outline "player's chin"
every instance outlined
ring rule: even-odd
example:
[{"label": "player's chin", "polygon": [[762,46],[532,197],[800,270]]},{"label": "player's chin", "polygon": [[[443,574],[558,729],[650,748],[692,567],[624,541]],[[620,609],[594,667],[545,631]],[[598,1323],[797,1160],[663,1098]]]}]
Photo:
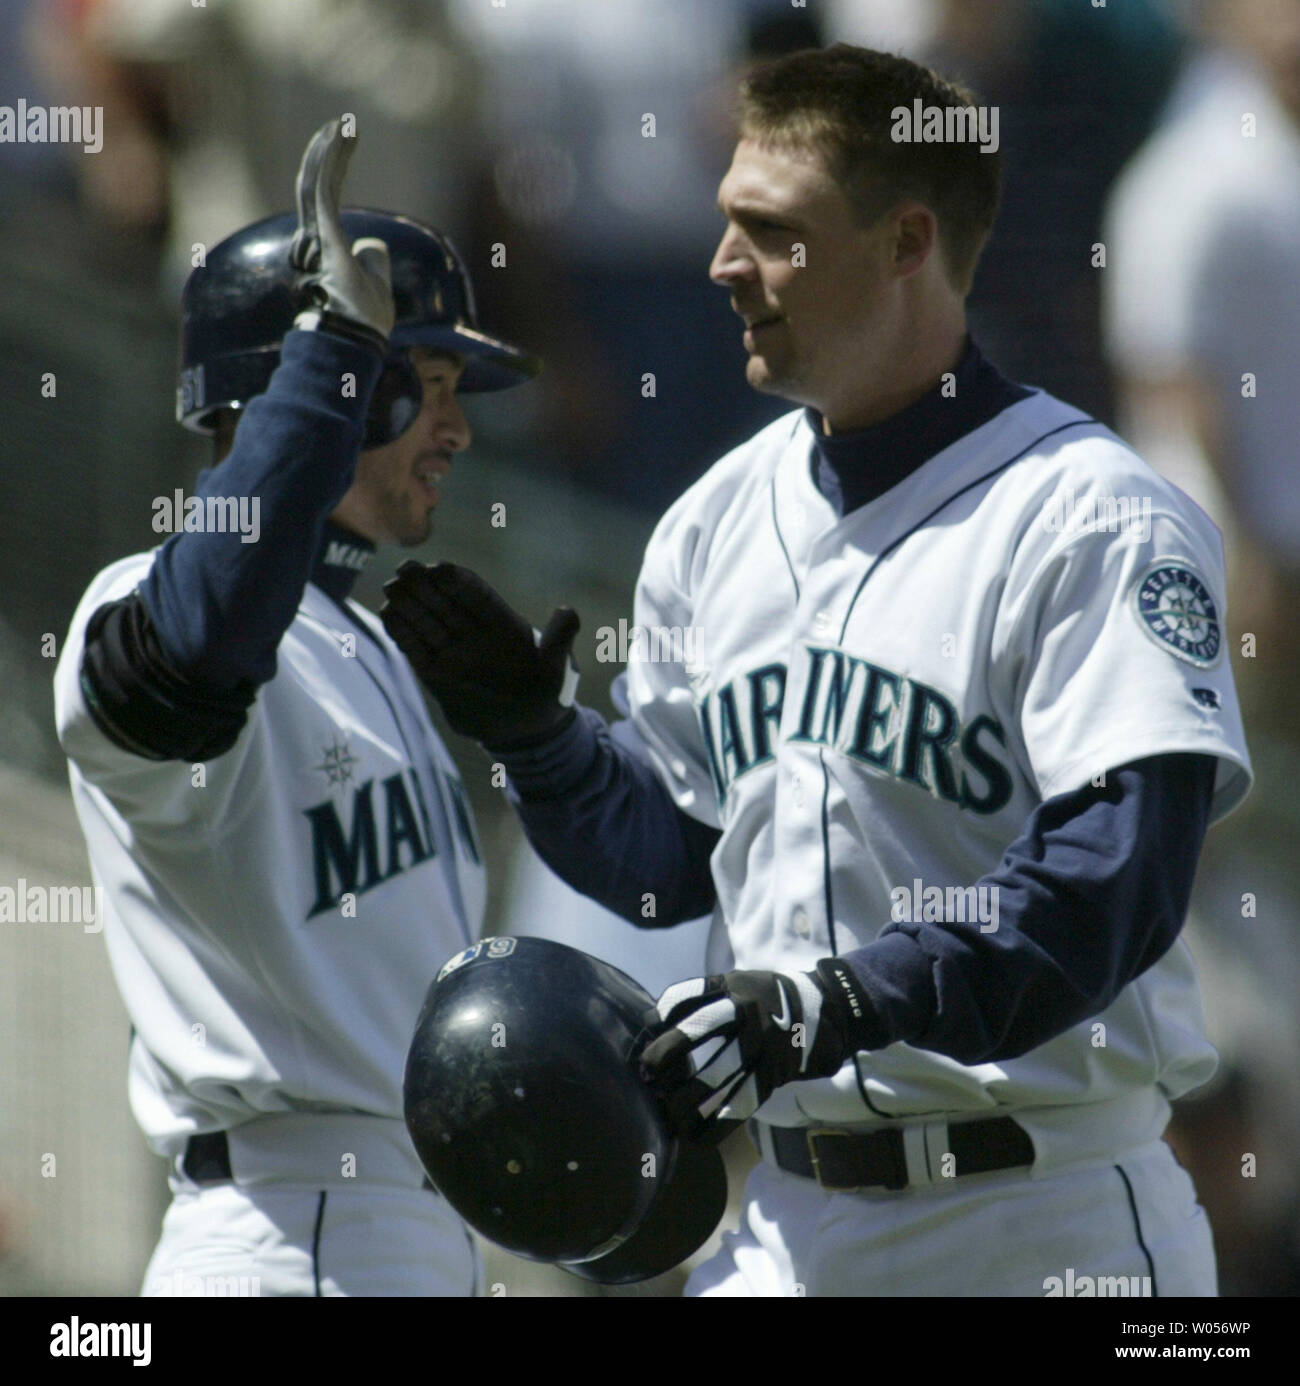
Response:
[{"label": "player's chin", "polygon": [[782,394],[787,383],[783,375],[774,369],[771,362],[760,356],[751,356],[746,367],[746,378],[749,385],[760,392],[776,394]]},{"label": "player's chin", "polygon": [[406,516],[398,530],[397,541],[400,547],[413,547],[421,545],[429,539],[433,528],[433,517],[436,506],[430,506],[426,504],[419,507]]}]

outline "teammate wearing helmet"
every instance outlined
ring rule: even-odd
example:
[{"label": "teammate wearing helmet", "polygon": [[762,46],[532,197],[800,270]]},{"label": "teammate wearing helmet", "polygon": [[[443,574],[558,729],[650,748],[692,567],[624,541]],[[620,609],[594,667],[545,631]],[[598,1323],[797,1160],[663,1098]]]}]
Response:
[{"label": "teammate wearing helmet", "polygon": [[485,883],[466,798],[404,657],[348,592],[378,543],[417,544],[427,539],[441,479],[471,439],[456,390],[514,385],[537,369],[522,353],[477,331],[466,276],[449,244],[428,228],[387,214],[339,212],[339,193],[352,144],[332,121],[311,140],[298,177],[298,214],[258,223],[213,249],[185,288],[180,417],[216,438],[217,459],[162,547],[115,562],[95,578],[76,611],[55,677],[56,717],[96,883],[105,889],[108,956],[133,1023],[129,1087],[134,1112],[153,1148],[170,1160],[173,1200],[143,1285],[144,1294],[379,1295],[473,1294],[480,1273],[473,1241],[452,1208],[428,1187],[402,1118],[402,1064],[429,977],[479,935]]}]

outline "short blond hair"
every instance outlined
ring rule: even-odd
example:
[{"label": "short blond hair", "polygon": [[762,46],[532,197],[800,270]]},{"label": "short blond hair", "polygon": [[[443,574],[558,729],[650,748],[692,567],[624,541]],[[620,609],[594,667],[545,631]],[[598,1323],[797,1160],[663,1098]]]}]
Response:
[{"label": "short blond hair", "polygon": [[972,107],[978,104],[974,93],[905,58],[845,44],[827,48],[803,50],[768,61],[750,71],[738,92],[737,121],[740,135],[768,145],[799,147],[819,152],[863,223],[869,225],[904,198],[915,198],[934,212],[950,281],[964,295],[970,291],[978,261],[996,218],[1001,188],[1001,155],[970,142],[899,142],[890,135],[897,107],[911,109],[918,98],[925,107]]}]

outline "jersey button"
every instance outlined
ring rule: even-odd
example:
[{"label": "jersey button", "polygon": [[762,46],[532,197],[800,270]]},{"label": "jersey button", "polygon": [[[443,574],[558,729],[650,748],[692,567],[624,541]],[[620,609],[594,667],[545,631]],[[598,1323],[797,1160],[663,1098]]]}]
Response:
[{"label": "jersey button", "polygon": [[793,921],[795,932],[801,937],[808,938],[811,933],[811,921],[806,911],[801,907],[794,912]]},{"label": "jersey button", "polygon": [[805,795],[800,776],[796,772],[792,777],[791,783],[793,800],[796,807],[802,809],[805,803]]},{"label": "jersey button", "polygon": [[828,634],[833,628],[833,619],[831,613],[825,610],[821,610],[814,615],[814,628],[817,633],[823,635]]}]

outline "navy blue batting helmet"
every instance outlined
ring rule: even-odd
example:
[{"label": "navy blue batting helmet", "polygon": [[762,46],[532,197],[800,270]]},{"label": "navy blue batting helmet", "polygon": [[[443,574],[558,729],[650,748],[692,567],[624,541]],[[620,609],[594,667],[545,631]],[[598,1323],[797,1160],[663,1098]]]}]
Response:
[{"label": "navy blue batting helmet", "polygon": [[726,1208],[726,1172],[716,1147],[697,1145],[673,1133],[657,1099],[638,1073],[637,1062],[655,1012],[654,1001],[634,980],[603,961],[559,942],[533,937],[486,938],[450,959],[429,989],[408,1055],[404,1086],[406,1125],[431,1181],[464,1219],[486,1237],[523,1257],[557,1264],[596,1283],[628,1283],[665,1272],[696,1251],[710,1236]]},{"label": "navy blue batting helmet", "polygon": [[[190,430],[212,435],[218,409],[238,409],[266,389],[279,359],[282,342],[299,312],[312,305],[288,256],[298,218],[285,212],[243,228],[216,245],[188,278],[182,296],[177,419]],[[388,245],[396,315],[387,367],[375,391],[364,445],[376,447],[403,433],[419,411],[422,387],[405,354],[413,346],[436,348],[462,357],[465,364],[458,388],[462,391],[494,391],[524,382],[537,374],[541,363],[520,349],[480,331],[470,280],[454,246],[444,234],[412,218],[370,209],[344,208],[341,223],[350,240],[376,236]]]}]

